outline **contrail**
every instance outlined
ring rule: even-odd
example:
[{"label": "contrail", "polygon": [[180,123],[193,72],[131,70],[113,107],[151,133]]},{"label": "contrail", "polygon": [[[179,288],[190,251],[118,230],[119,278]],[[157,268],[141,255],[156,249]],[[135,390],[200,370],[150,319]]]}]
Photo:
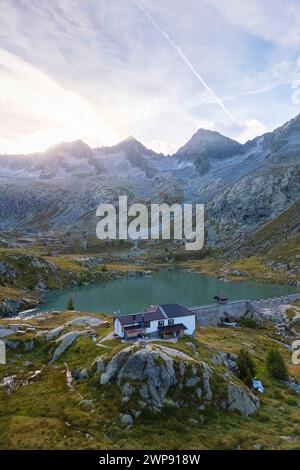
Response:
[{"label": "contrail", "polygon": [[208,92],[213,96],[216,101],[231,120],[236,123],[237,122],[235,118],[231,113],[225,106],[220,98],[216,94],[199,74],[194,67],[186,57],[182,51],[171,39],[167,33],[163,31],[160,27],[148,12],[139,4],[137,0],[133,0],[135,4],[139,9],[149,20],[158,31],[168,42],[176,51],[181,58],[185,63]]}]

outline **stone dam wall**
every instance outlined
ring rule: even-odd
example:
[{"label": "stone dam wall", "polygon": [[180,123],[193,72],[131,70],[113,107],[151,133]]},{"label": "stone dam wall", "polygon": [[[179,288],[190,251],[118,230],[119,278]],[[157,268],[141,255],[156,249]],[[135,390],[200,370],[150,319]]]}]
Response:
[{"label": "stone dam wall", "polygon": [[199,307],[193,308],[191,310],[196,313],[196,319],[198,324],[202,326],[215,326],[219,324],[227,315],[233,317],[237,319],[241,318],[246,312],[250,310],[249,306],[247,301],[237,301],[235,302],[229,302],[223,305],[219,304]]},{"label": "stone dam wall", "polygon": [[190,308],[196,315],[196,321],[201,326],[216,326],[228,316],[233,317],[237,320],[246,314],[246,312],[253,311],[259,312],[261,308],[278,308],[279,305],[289,304],[295,302],[296,300],[300,300],[300,293],[296,293],[281,297],[269,299],[253,300],[245,300],[230,302],[226,304],[218,304],[195,307]]}]

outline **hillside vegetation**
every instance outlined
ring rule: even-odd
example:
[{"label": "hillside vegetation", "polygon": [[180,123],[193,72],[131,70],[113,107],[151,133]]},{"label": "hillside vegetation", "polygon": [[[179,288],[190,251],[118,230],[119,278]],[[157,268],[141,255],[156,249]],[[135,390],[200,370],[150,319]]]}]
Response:
[{"label": "hillside vegetation", "polygon": [[[279,349],[289,368],[289,372],[296,380],[300,380],[300,366],[291,365],[291,355],[278,338],[273,324],[268,323],[259,328],[241,328],[233,330],[224,328],[198,328],[195,339],[185,338],[175,343],[165,343],[168,347],[185,354],[193,361],[203,361],[222,375],[230,373],[219,358],[224,353],[236,356],[242,348],[247,348],[255,363],[258,377],[265,385],[265,393],[259,396],[260,408],[248,417],[242,415],[237,411],[224,411],[213,405],[197,408],[195,400],[187,407],[183,406],[179,408],[174,404],[183,393],[189,398],[194,388],[184,388],[182,392],[176,386],[170,389],[173,399],[158,413],[145,408],[129,426],[122,423],[120,417],[134,407],[135,402],[127,404],[122,398],[122,389],[114,382],[100,386],[100,379],[104,365],[128,346],[109,335],[112,329],[112,318],[102,315],[92,315],[97,319],[101,318],[104,323],[92,328],[98,339],[96,345],[88,334],[79,336],[54,363],[50,363],[59,335],[75,330],[84,331],[87,327],[78,323],[76,327],[68,322],[86,315],[81,312],[62,312],[24,321],[19,327],[24,330],[6,339],[12,343],[18,343],[16,349],[9,348],[7,366],[0,366],[0,448],[5,449],[134,449],[300,449],[300,397],[283,383],[273,379],[268,372],[266,361],[268,351],[272,348]],[[66,370],[75,368],[86,371],[82,378],[69,385]],[[65,329],[51,339],[46,339],[46,334],[63,325]],[[15,376],[12,388],[3,387],[3,378]],[[11,320],[0,320],[0,327],[10,328]],[[222,381],[214,384],[221,396],[224,392]],[[34,341],[30,351],[24,344]],[[27,379],[38,372],[35,378]]]}]

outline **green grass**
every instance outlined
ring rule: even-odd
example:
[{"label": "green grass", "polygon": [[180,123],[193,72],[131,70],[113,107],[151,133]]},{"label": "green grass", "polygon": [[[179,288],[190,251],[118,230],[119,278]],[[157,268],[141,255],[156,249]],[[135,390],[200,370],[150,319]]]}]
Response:
[{"label": "green grass", "polygon": [[[18,378],[25,378],[30,371],[42,369],[42,373],[30,384],[9,395],[0,388],[0,449],[118,449],[234,449],[238,446],[243,449],[253,449],[256,444],[268,449],[295,449],[300,447],[300,398],[284,385],[272,379],[266,368],[266,356],[269,348],[279,348],[289,366],[290,375],[300,379],[300,366],[291,365],[291,354],[278,343],[272,324],[257,329],[243,327],[235,330],[220,328],[198,328],[196,338],[184,338],[176,343],[165,343],[166,346],[178,349],[195,359],[210,363],[214,355],[219,351],[237,354],[242,347],[247,348],[254,359],[258,378],[263,382],[266,391],[261,397],[261,408],[257,413],[247,418],[235,412],[225,412],[212,407],[199,412],[193,405],[192,398],[188,408],[168,407],[159,414],[153,414],[145,410],[130,429],[124,429],[119,420],[119,414],[128,410],[121,402],[121,392],[117,385],[99,386],[100,377],[91,366],[94,359],[101,355],[108,360],[127,346],[116,339],[104,341],[105,348],[97,347],[90,337],[79,337],[58,361],[50,366],[48,362],[52,355],[55,342],[48,343],[41,339],[34,350],[29,352],[8,352],[8,365],[0,367],[0,380],[7,375],[16,374]],[[75,382],[75,392],[66,387],[65,361],[69,367],[88,368],[91,372],[89,379]],[[36,319],[26,320],[29,325],[38,325],[42,328],[50,328],[84,313],[64,312],[60,315],[48,315],[45,321],[39,323]],[[97,328],[98,339],[105,337],[112,327],[111,316],[109,324]],[[212,382],[216,394],[224,392],[223,384],[217,380]],[[92,401],[92,407],[83,407],[79,405],[81,397]],[[227,370],[222,366],[213,366],[220,376]],[[182,392],[175,388],[168,394],[171,398]],[[24,367],[25,360],[32,360],[32,366]],[[286,440],[280,436],[291,436],[292,440]],[[3,319],[0,323],[7,324]]]},{"label": "green grass", "polygon": [[9,299],[14,300],[18,300],[24,297],[24,291],[16,289],[10,287],[6,287],[0,286],[0,301],[3,301]]},{"label": "green grass", "polygon": [[300,202],[296,202],[292,207],[283,213],[273,220],[263,226],[263,228],[259,229],[252,238],[254,245],[260,245],[269,244],[271,240],[278,242],[283,240],[289,237],[298,230],[300,210]]},{"label": "green grass", "polygon": [[266,259],[256,257],[242,258],[238,260],[230,261],[225,259],[205,258],[202,260],[191,260],[179,263],[179,267],[190,269],[205,275],[219,277],[234,281],[254,281],[278,283],[285,283],[289,280],[287,274],[272,268],[266,264]]},{"label": "green grass", "polygon": [[[282,273],[277,270],[271,268],[266,265],[263,259],[255,257],[248,258],[242,259],[229,264],[231,272],[228,277],[231,279],[236,278],[239,280],[258,280],[264,282],[272,282],[276,283],[285,282],[286,276]],[[233,271],[240,271],[240,275],[236,276]]]},{"label": "green grass", "polygon": [[191,269],[206,275],[219,275],[222,265],[221,261],[215,258],[208,258],[210,257],[202,259],[196,260],[190,260],[179,263],[179,266],[186,269]]}]

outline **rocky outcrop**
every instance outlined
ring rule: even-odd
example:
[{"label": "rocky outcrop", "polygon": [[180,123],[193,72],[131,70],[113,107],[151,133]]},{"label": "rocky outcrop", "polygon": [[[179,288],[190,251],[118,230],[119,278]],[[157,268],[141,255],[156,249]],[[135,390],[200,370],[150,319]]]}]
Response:
[{"label": "rocky outcrop", "polygon": [[6,393],[11,394],[17,390],[21,387],[27,385],[38,376],[41,374],[42,370],[37,370],[32,372],[31,372],[24,377],[21,378],[14,375],[4,377],[0,382],[0,388],[4,389]]},{"label": "rocky outcrop", "polygon": [[72,344],[78,337],[92,334],[92,330],[85,330],[83,331],[72,331],[67,333],[63,335],[56,341],[60,343],[59,345],[55,350],[52,358],[50,362],[50,364],[51,364],[60,358],[69,346],[73,345]]},{"label": "rocky outcrop", "polygon": [[97,318],[89,316],[84,316],[82,317],[78,317],[68,322],[67,325],[75,326],[73,325],[80,326],[84,326],[89,325],[87,326],[95,327],[100,325],[103,324],[103,320],[102,320],[99,318]]},{"label": "rocky outcrop", "polygon": [[133,419],[131,415],[129,414],[121,414],[120,417],[121,424],[125,425],[123,426],[128,426],[132,424],[133,423]]},{"label": "rocky outcrop", "polygon": [[248,416],[253,413],[260,407],[259,400],[254,394],[238,385],[234,384],[230,384],[227,389],[227,394],[228,394],[226,399],[222,405],[224,409],[231,410],[235,410],[239,411],[243,415]]},{"label": "rocky outcrop", "polygon": [[35,299],[30,298],[26,298],[14,299],[8,298],[0,302],[0,317],[6,317],[13,316],[19,313],[19,312],[27,310],[36,308],[39,304],[39,301]]},{"label": "rocky outcrop", "polygon": [[3,338],[13,335],[15,332],[15,330],[10,328],[4,328],[0,327],[0,339]]},{"label": "rocky outcrop", "polygon": [[84,266],[85,267],[91,269],[97,267],[102,264],[104,263],[104,262],[103,258],[97,257],[93,257],[95,258],[81,258],[77,259],[77,263]]},{"label": "rocky outcrop", "polygon": [[255,311],[249,311],[241,318],[241,322],[245,324],[245,326],[250,326],[254,327],[258,327],[258,328],[262,326],[264,322],[264,319],[263,314],[261,314]]},{"label": "rocky outcrop", "polygon": [[285,381],[285,384],[297,394],[300,395],[300,384],[298,383],[293,379],[288,379],[290,380]]},{"label": "rocky outcrop", "polygon": [[229,370],[225,378],[206,362],[197,360],[190,356],[176,349],[168,347],[148,344],[143,348],[132,346],[125,348],[114,356],[106,365],[100,376],[100,384],[104,386],[110,383],[114,383],[122,390],[122,403],[129,408],[133,407],[136,412],[146,407],[154,411],[160,411],[164,406],[186,407],[195,407],[202,411],[207,405],[227,410],[236,410],[247,416],[255,412],[259,406],[259,401],[244,384],[237,385],[232,382],[237,380]]},{"label": "rocky outcrop", "polygon": [[216,365],[224,365],[231,370],[231,371],[236,372],[237,368],[237,355],[232,354],[221,351],[220,351],[214,355],[212,359],[212,362]]},{"label": "rocky outcrop", "polygon": [[49,331],[48,332],[46,336],[46,340],[49,341],[51,341],[58,337],[62,332],[64,329],[64,325],[61,325]]},{"label": "rocky outcrop", "polygon": [[37,342],[33,339],[29,340],[26,340],[22,339],[22,335],[20,335],[20,339],[16,340],[4,339],[4,341],[8,349],[12,350],[16,350],[19,349],[19,350],[24,352],[28,352],[32,351],[35,347]]},{"label": "rocky outcrop", "polygon": [[116,354],[108,364],[105,372],[101,375],[100,382],[101,385],[105,385],[109,383],[116,375],[120,367],[127,355],[131,352],[132,352],[132,347],[128,347]]},{"label": "rocky outcrop", "polygon": [[14,269],[9,265],[3,262],[0,262],[0,276],[3,276],[9,278],[14,278],[16,277],[16,273]]},{"label": "rocky outcrop", "polygon": [[212,223],[207,225],[210,244],[217,245],[223,245],[234,238],[235,239],[243,238],[256,230],[271,218],[274,218],[286,210],[296,201],[299,196],[299,176],[298,178],[299,165],[295,165],[290,168],[278,167],[275,171],[273,167],[264,168],[255,174],[248,175],[231,186],[222,193],[220,193],[211,201],[207,205],[207,213]]},{"label": "rocky outcrop", "polygon": [[104,323],[100,318],[96,318],[89,316],[83,316],[81,317],[77,317],[71,320],[65,324],[59,326],[47,332],[46,339],[47,341],[51,341],[60,336],[60,335],[66,327],[71,326],[81,326],[96,327]]},{"label": "rocky outcrop", "polygon": [[105,369],[105,362],[102,356],[100,356],[95,359],[94,360],[92,364],[92,370],[95,366],[96,371],[99,372],[103,372]]}]

